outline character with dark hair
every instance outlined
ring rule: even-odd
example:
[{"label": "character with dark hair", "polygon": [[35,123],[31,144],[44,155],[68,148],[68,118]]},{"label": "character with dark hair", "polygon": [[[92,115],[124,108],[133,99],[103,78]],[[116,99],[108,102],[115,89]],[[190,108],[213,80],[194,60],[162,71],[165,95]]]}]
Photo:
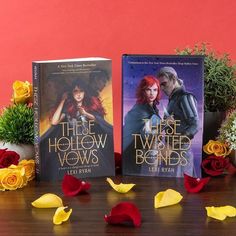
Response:
[{"label": "character with dark hair", "polygon": [[123,132],[123,153],[124,163],[123,167],[126,173],[137,174],[141,172],[141,165],[136,162],[136,150],[139,146],[142,150],[143,149],[142,145],[136,142],[135,143],[134,134],[139,134],[144,135],[148,133],[152,133],[152,130],[149,129],[149,127],[154,126],[161,120],[157,106],[159,104],[160,96],[160,87],[159,82],[155,76],[149,75],[143,78],[140,82],[136,90],[136,103],[128,113],[126,114],[124,123]]},{"label": "character with dark hair", "polygon": [[[158,73],[157,77],[160,82],[160,86],[162,91],[169,97],[169,101],[164,119],[168,119],[179,120],[181,125],[177,126],[177,131],[181,136],[186,136],[190,140],[192,140],[198,131],[199,125],[199,120],[197,108],[197,101],[195,97],[192,93],[186,91],[185,87],[182,80],[178,76],[176,70],[172,67],[165,66],[161,68]],[[183,177],[183,172],[191,176],[195,176],[193,155],[190,148],[188,154],[187,161],[188,161],[187,165],[183,166],[179,165],[176,177]]]},{"label": "character with dark hair", "polygon": [[[78,79],[73,82],[70,91],[64,93],[51,118],[51,127],[43,136],[41,142],[45,142],[44,148],[45,146],[45,153],[48,148],[48,138],[54,139],[65,138],[74,142],[70,151],[75,152],[80,151],[84,153],[91,151],[91,146],[95,150],[93,154],[89,159],[100,160],[94,170],[94,175],[101,175],[105,168],[106,169],[111,170],[111,176],[113,173],[113,159],[109,158],[113,152],[113,126],[104,120],[105,111],[98,97],[92,96],[88,85],[82,80]],[[57,153],[52,153],[50,158],[44,162],[45,168],[53,164],[54,166],[49,169],[56,171],[53,173],[48,173],[48,180],[58,179],[58,173],[56,170],[60,168]],[[103,135],[105,142],[98,148],[91,144],[93,142],[93,135],[96,135],[100,137],[100,142]],[[64,138],[61,133],[66,133],[65,129],[70,133]],[[81,154],[83,159],[85,155],[87,154]],[[57,163],[59,167],[55,167],[55,163]],[[88,130],[92,130],[90,134]],[[63,152],[59,155],[63,156]],[[93,166],[96,164],[93,161]],[[56,157],[57,162],[55,160]],[[66,175],[66,168],[65,173]]]},{"label": "character with dark hair", "polygon": [[[94,102],[100,104],[108,110],[112,110],[113,104],[112,100],[112,96],[110,96],[110,91],[112,91],[112,85],[108,71],[100,68],[96,68],[90,72],[88,81],[89,83],[89,91],[91,95]],[[110,123],[113,123],[113,116],[112,112],[110,113],[106,113],[104,117],[105,120]]]},{"label": "character with dark hair", "polygon": [[105,113],[105,111],[100,102],[99,103],[100,100],[91,95],[88,89],[88,85],[82,80],[76,80],[72,85],[72,90],[68,93],[64,93],[60,102],[51,120],[52,125],[56,125],[66,118],[69,122],[77,121],[79,120],[83,121],[88,120],[93,120],[100,119],[97,117],[104,117]]},{"label": "character with dark hair", "polygon": [[105,88],[106,84],[109,80],[109,76],[107,72],[107,71],[100,69],[95,69],[93,72],[92,70],[89,76],[89,82],[91,91],[91,95],[97,97],[101,96],[100,95],[100,92]]}]

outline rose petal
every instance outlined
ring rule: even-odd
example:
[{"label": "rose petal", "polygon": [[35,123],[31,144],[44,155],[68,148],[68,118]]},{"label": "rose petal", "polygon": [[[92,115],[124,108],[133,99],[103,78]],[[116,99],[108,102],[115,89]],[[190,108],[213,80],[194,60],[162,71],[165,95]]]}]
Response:
[{"label": "rose petal", "polygon": [[62,199],[56,195],[51,193],[46,193],[48,194],[45,194],[40,197],[33,202],[31,203],[34,207],[39,208],[55,208],[63,206]]},{"label": "rose petal", "polygon": [[121,184],[116,184],[111,180],[113,179],[107,178],[106,180],[114,190],[120,193],[126,193],[132,189],[135,185],[135,184],[127,184],[119,183]]},{"label": "rose petal", "polygon": [[29,181],[33,179],[34,179],[35,175],[35,161],[32,159],[28,160],[24,159],[25,160],[21,160],[18,165],[19,166],[20,166],[24,167],[25,171],[25,174],[28,180]]},{"label": "rose petal", "polygon": [[184,175],[184,185],[186,190],[191,193],[196,193],[202,190],[205,185],[209,182],[210,178],[210,177],[203,178],[201,179],[192,177],[185,174]]},{"label": "rose petal", "polygon": [[235,217],[236,215],[236,208],[232,206],[226,205],[228,206],[218,207],[213,207],[215,206],[210,207],[206,207],[207,213],[208,216],[219,220],[224,220],[227,216],[230,217]]},{"label": "rose petal", "polygon": [[232,206],[228,205],[226,206],[220,207],[220,209],[226,216],[231,217],[235,217],[236,215],[236,208]]},{"label": "rose petal", "polygon": [[178,192],[172,189],[167,189],[166,191],[160,192],[155,195],[154,202],[154,207],[157,208],[164,207],[176,204],[180,202],[182,200],[183,196]]},{"label": "rose petal", "polygon": [[0,149],[0,157],[1,159],[1,155],[5,153],[7,149],[7,148],[3,149]]},{"label": "rose petal", "polygon": [[70,216],[72,212],[72,209],[71,209],[67,212],[66,212],[63,210],[67,208],[68,207],[63,207],[64,206],[57,208],[57,209],[53,217],[53,223],[57,225],[61,224],[69,219]]},{"label": "rose petal", "polygon": [[121,224],[127,222],[132,222],[135,227],[139,227],[141,224],[141,215],[139,209],[132,203],[127,202],[123,202],[116,205],[116,206],[112,208],[110,215],[105,215],[104,218],[105,221],[110,224]]},{"label": "rose petal", "polygon": [[212,154],[212,148],[211,150],[212,144],[215,142],[213,140],[209,140],[207,144],[203,146],[203,151],[207,154]]},{"label": "rose petal", "polygon": [[226,217],[226,215],[219,210],[219,208],[213,206],[211,207],[205,207],[205,208],[207,211],[207,216],[218,220],[224,220]]},{"label": "rose petal", "polygon": [[69,196],[75,196],[79,194],[80,193],[85,192],[90,189],[91,185],[90,183],[82,181],[75,177],[71,175],[65,175],[63,179],[62,186],[62,190],[64,194],[64,195]]}]

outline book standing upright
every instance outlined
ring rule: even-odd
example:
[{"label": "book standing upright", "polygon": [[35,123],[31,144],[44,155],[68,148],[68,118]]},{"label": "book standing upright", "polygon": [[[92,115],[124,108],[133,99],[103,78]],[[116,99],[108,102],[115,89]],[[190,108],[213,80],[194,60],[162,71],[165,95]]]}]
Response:
[{"label": "book standing upright", "polygon": [[122,66],[123,99],[122,104],[123,110],[122,151],[123,175],[177,177],[181,177],[185,174],[196,177],[201,177],[202,143],[203,115],[204,104],[203,81],[204,72],[203,67],[204,56],[197,56],[131,55],[123,55]]},{"label": "book standing upright", "polygon": [[113,120],[112,97],[111,60],[103,58],[80,58],[80,59],[46,61],[39,61],[33,62],[33,79],[34,101],[35,133],[35,146],[36,180],[61,180],[66,173],[80,177],[78,178],[115,175],[114,174]]}]

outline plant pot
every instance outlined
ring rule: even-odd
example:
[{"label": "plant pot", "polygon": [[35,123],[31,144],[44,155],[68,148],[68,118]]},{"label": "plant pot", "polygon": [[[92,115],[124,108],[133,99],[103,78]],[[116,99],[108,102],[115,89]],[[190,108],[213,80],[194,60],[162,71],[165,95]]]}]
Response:
[{"label": "plant pot", "polygon": [[219,131],[218,131],[222,123],[222,122],[226,117],[226,112],[204,112],[204,121],[203,138],[203,142],[204,146],[209,140],[215,140],[218,135],[219,135]]},{"label": "plant pot", "polygon": [[32,144],[18,144],[6,143],[2,141],[0,141],[0,149],[4,149],[6,148],[11,151],[14,151],[20,155],[20,160],[25,159],[34,159],[34,145]]}]

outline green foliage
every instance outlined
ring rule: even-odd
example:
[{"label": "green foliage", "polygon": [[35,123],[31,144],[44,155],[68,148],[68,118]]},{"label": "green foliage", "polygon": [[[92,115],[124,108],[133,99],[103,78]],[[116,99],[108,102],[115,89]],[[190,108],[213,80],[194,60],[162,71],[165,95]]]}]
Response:
[{"label": "green foliage", "polygon": [[0,117],[0,139],[1,141],[13,143],[17,144],[21,143],[28,144],[33,144],[34,140],[34,118],[33,109],[29,107],[25,104],[16,104],[18,105],[14,105],[4,108]]},{"label": "green foliage", "polygon": [[176,49],[178,55],[205,55],[204,64],[204,95],[205,103],[204,110],[212,112],[219,111],[224,111],[231,110],[236,108],[236,75],[235,77],[236,69],[236,65],[232,65],[232,62],[227,53],[219,57],[213,50],[208,50],[207,46],[204,43],[200,45],[195,45],[193,49],[188,47],[182,50]]},{"label": "green foliage", "polygon": [[236,150],[236,112],[235,112],[230,115],[225,120],[222,124],[219,130],[219,137],[218,137],[220,141],[228,143],[230,148]]}]

